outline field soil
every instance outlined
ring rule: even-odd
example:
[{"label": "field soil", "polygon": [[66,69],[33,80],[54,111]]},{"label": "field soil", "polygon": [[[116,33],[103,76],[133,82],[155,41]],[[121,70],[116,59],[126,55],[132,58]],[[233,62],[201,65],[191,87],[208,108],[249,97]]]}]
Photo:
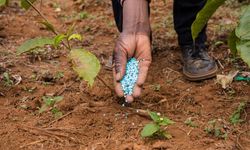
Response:
[{"label": "field soil", "polygon": [[[180,49],[177,42],[177,36],[173,28],[172,11],[172,0],[166,2],[158,0],[153,0],[151,4],[151,18],[153,34],[153,60],[147,80],[143,88],[143,95],[129,106],[122,106],[122,99],[117,98],[113,92],[98,79],[90,89],[85,82],[78,79],[77,74],[73,71],[71,63],[67,55],[69,51],[62,47],[55,49],[46,46],[45,51],[16,55],[17,48],[26,40],[37,37],[54,36],[38,22],[42,20],[33,9],[26,11],[20,8],[17,1],[11,1],[8,7],[0,8],[0,115],[0,149],[4,150],[27,149],[71,149],[94,150],[213,150],[250,150],[249,110],[250,90],[249,82],[239,81],[234,81],[225,90],[217,83],[215,78],[200,82],[189,82],[182,76],[182,65]],[[75,23],[75,32],[83,36],[83,42],[73,42],[73,46],[77,48],[82,47],[94,53],[101,62],[102,66],[99,78],[103,80],[113,89],[112,73],[108,65],[116,39],[119,35],[113,17],[111,0],[52,0],[54,1],[45,0],[34,4],[54,25],[59,33],[65,33],[70,26]],[[228,74],[231,70],[250,71],[248,67],[240,59],[232,56],[227,45],[227,37],[232,29],[236,26],[241,4],[225,4],[210,21],[208,27],[208,40],[209,52],[217,61],[219,68],[218,74]],[[164,129],[172,135],[172,139],[146,138],[141,138],[140,133],[145,124],[152,122],[145,113],[137,113],[137,108],[144,112],[148,110],[158,112],[176,122]],[[39,109],[44,105],[43,96],[63,96],[63,100],[55,104],[56,110],[51,108],[39,114]],[[228,119],[235,111],[241,102],[248,105],[241,114],[242,122],[233,126]],[[211,134],[206,131],[211,125],[211,120],[215,120],[220,132],[218,136]],[[8,86],[6,79],[7,72],[13,85]],[[195,127],[185,122],[190,117]]]}]

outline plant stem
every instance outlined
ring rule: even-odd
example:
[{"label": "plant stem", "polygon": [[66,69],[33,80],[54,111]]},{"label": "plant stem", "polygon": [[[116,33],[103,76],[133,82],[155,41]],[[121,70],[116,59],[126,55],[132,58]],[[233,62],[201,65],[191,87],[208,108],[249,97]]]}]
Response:
[{"label": "plant stem", "polygon": [[102,82],[111,92],[112,94],[113,90],[103,79],[98,76],[96,78]]}]

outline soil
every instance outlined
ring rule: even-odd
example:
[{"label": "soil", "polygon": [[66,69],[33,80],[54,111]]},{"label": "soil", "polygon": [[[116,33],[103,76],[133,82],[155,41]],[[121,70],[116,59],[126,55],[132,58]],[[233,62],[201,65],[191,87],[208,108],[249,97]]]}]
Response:
[{"label": "soil", "polygon": [[[47,48],[46,52],[36,54],[32,53],[16,56],[15,51],[25,40],[40,36],[54,36],[37,22],[42,20],[33,9],[24,12],[14,0],[7,7],[0,9],[0,71],[1,75],[0,92],[0,149],[6,150],[11,149],[72,149],[95,150],[109,149],[116,150],[162,150],[166,149],[173,150],[212,150],[216,149],[223,150],[245,150],[250,149],[249,115],[250,83],[235,81],[225,90],[214,79],[198,82],[189,82],[183,77],[180,50],[178,46],[176,34],[173,27],[172,16],[172,1],[155,1],[151,3],[152,12],[151,17],[153,33],[153,61],[147,81],[144,86],[143,95],[128,107],[123,107],[119,100],[100,80],[96,80],[92,88],[88,88],[85,82],[78,79],[76,73],[72,70],[70,61],[67,56],[68,51],[63,47],[58,50],[51,50]],[[83,43],[75,42],[74,47],[82,47],[94,53],[99,59],[103,66],[99,75],[108,85],[112,86],[112,72],[105,67],[111,55],[118,34],[113,18],[111,1],[89,0],[82,1],[56,0],[52,1],[45,0],[41,3],[35,4],[48,19],[52,22],[59,32],[65,32],[74,22],[76,25],[75,30],[84,36]],[[234,5],[229,4],[222,7],[210,21],[208,31],[208,42],[210,54],[221,64],[219,74],[226,74],[232,70],[238,69],[244,71],[250,70],[239,58],[233,58],[228,49],[226,38],[232,28],[236,25],[240,10],[240,4]],[[139,135],[144,125],[152,121],[144,115],[136,113],[136,109],[156,111],[176,122],[164,129],[173,136],[170,140],[155,138],[144,139]],[[59,96],[63,96],[63,100],[55,105],[63,113],[63,117],[58,119],[49,109],[42,113],[38,112],[43,103],[42,96]],[[220,138],[206,132],[205,128],[210,124],[208,122],[215,119],[221,124],[221,128],[227,135],[226,139]],[[236,125],[230,124],[229,119],[241,102],[249,103],[241,117],[244,121]],[[11,78],[17,85],[7,86],[3,78],[3,72],[8,72]],[[190,127],[184,123],[186,119],[191,117],[197,127]],[[21,82],[15,81],[14,77],[21,77]],[[64,76],[57,76],[58,72],[62,72]]]}]

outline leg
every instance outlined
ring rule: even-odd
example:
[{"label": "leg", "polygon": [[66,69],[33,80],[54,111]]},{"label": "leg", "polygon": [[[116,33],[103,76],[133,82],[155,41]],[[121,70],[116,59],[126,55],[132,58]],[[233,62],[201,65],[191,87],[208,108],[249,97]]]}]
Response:
[{"label": "leg", "polygon": [[[206,0],[174,0],[174,23],[175,29],[178,35],[178,39],[179,43],[180,46],[193,45],[193,42],[191,32],[191,26],[196,17],[197,13],[202,9],[206,2]],[[207,38],[206,35],[206,26],[199,35],[196,40],[196,44],[199,45],[204,45],[204,42],[205,44]]]}]

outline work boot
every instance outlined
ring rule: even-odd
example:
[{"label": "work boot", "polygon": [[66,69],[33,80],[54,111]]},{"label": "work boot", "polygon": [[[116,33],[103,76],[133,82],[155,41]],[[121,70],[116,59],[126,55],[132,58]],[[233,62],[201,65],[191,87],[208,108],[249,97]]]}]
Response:
[{"label": "work boot", "polygon": [[183,67],[183,73],[186,78],[191,81],[198,81],[211,78],[215,76],[218,69],[218,68],[214,60],[209,56],[207,51],[206,48],[200,47],[193,48],[195,47],[193,46],[185,46],[183,47],[182,48],[182,54],[184,66]]}]

